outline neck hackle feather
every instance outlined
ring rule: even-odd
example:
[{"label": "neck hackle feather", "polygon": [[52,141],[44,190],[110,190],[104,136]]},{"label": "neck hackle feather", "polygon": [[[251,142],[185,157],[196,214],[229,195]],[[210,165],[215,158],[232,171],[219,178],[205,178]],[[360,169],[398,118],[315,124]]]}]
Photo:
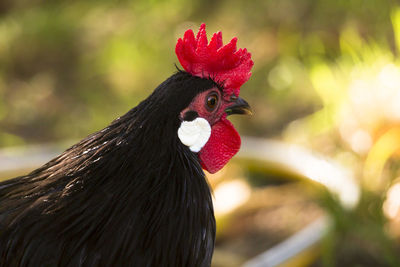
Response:
[{"label": "neck hackle feather", "polygon": [[0,266],[210,266],[215,236],[215,223],[210,190],[196,155],[180,142],[176,133],[179,126],[179,112],[188,105],[196,94],[216,85],[212,81],[196,77],[184,72],[178,72],[163,83],[144,101],[104,129],[89,136],[40,168],[27,175],[0,183]]}]

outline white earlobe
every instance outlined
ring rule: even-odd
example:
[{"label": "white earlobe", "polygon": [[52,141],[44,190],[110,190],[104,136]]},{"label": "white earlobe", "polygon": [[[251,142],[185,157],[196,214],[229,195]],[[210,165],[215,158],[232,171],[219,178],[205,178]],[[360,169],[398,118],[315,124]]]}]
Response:
[{"label": "white earlobe", "polygon": [[184,145],[188,146],[192,152],[199,152],[201,149],[207,142],[211,134],[211,127],[208,122],[208,121],[203,118],[198,117],[192,121],[183,121],[180,126],[178,130],[178,136],[181,141]]}]

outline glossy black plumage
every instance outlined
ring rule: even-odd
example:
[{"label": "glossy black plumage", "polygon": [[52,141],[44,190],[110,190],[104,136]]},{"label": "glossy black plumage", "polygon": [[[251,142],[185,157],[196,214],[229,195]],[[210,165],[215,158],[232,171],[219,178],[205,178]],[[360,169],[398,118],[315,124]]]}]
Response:
[{"label": "glossy black plumage", "polygon": [[19,177],[0,183],[0,266],[209,266],[214,246],[215,224],[210,190],[196,155],[178,140],[177,131],[180,123],[179,114],[198,93],[215,86],[212,80],[195,77],[187,73],[179,71],[164,82],[144,101],[104,129],[89,136],[40,168],[25,176]]}]

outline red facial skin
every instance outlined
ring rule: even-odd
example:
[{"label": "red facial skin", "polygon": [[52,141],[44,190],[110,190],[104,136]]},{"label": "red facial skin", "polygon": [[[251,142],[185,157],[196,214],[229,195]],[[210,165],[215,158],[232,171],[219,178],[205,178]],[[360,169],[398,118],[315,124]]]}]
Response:
[{"label": "red facial skin", "polygon": [[[220,120],[225,113],[225,109],[233,104],[229,100],[230,97],[226,96],[222,96],[221,91],[217,88],[212,88],[208,90],[201,93],[196,96],[186,109],[181,112],[181,119],[187,111],[196,111],[199,115],[199,117],[206,119],[209,123],[211,127],[218,121]],[[212,111],[207,105],[207,97],[213,94],[217,94],[218,98],[217,104]]]},{"label": "red facial skin", "polygon": [[[210,173],[214,173],[221,169],[240,149],[241,140],[239,135],[233,126],[232,123],[227,120],[225,110],[234,103],[230,96],[223,95],[218,88],[212,88],[197,95],[187,108],[181,112],[181,118],[183,118],[185,113],[189,111],[196,111],[199,115],[199,117],[206,119],[209,123],[211,127],[211,135],[208,141],[198,154],[202,167]],[[207,104],[207,99],[215,93],[218,97],[218,101],[214,108],[211,109]]]}]

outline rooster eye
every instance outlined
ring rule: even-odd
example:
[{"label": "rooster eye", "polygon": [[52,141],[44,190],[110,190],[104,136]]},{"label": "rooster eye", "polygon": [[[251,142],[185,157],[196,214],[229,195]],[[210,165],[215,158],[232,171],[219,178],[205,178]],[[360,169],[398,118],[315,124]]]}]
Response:
[{"label": "rooster eye", "polygon": [[214,110],[217,105],[218,101],[218,97],[215,93],[210,95],[209,95],[206,100],[206,104],[208,108],[209,112],[210,111]]}]

